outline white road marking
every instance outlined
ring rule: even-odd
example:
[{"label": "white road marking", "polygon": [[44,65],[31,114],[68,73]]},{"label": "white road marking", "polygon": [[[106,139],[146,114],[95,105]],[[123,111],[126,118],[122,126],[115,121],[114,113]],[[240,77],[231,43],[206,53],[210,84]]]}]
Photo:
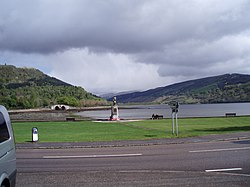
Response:
[{"label": "white road marking", "polygon": [[116,157],[129,157],[138,156],[142,156],[142,154],[138,153],[140,154],[123,154],[107,155],[86,155],[70,156],[43,156],[43,159],[60,159],[75,158],[101,158]]},{"label": "white road marking", "polygon": [[243,147],[239,148],[232,148],[218,149],[204,150],[200,150],[188,151],[191,153],[198,153],[207,152],[211,152],[226,151],[230,151],[241,150],[245,150],[250,149],[250,147]]},{"label": "white road marking", "polygon": [[250,175],[248,174],[232,173],[228,173],[224,172],[223,174],[235,176],[241,176],[246,177],[250,177]]},{"label": "white road marking", "polygon": [[209,170],[205,170],[205,172],[217,172],[230,171],[238,171],[243,169],[241,168],[229,168],[225,169],[215,169]]}]

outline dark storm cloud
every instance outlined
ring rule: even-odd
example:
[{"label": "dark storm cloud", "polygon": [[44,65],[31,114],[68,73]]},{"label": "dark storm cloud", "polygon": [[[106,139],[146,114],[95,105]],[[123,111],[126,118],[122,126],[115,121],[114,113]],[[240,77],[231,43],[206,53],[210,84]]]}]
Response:
[{"label": "dark storm cloud", "polygon": [[1,49],[6,50],[21,51],[19,52],[30,53],[34,52],[41,53],[47,53],[65,50],[74,47],[82,48],[87,47],[98,50],[108,50],[120,52],[134,52],[153,47],[157,41],[158,36],[148,28],[150,21],[144,21],[148,15],[140,15],[143,7],[143,1],[93,1],[82,1],[78,0],[72,1],[35,1],[28,0],[24,1],[16,1],[16,5],[8,1],[2,2],[1,9],[7,9],[4,11],[1,10]]},{"label": "dark storm cloud", "polygon": [[62,1],[56,0],[52,1],[44,0],[26,0],[22,1],[18,0],[3,0],[1,3],[0,38],[2,50],[9,50],[18,51],[26,53],[48,53],[65,50],[72,48],[82,48],[86,47],[98,50],[105,50],[124,53],[136,53],[146,51],[156,51],[163,50],[165,47],[180,41],[187,41],[191,39],[200,40],[206,43],[226,35],[236,34],[249,28],[250,21],[249,3],[232,1],[216,2],[218,1],[182,1],[178,0],[170,1],[151,1],[143,0],[135,1],[107,0],[103,1],[95,0],[70,0]]}]

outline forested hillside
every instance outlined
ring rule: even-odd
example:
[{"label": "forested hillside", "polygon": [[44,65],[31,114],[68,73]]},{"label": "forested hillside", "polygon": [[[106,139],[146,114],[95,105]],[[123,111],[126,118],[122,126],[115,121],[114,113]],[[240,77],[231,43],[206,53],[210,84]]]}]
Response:
[{"label": "forested hillside", "polygon": [[118,102],[129,103],[154,102],[152,103],[167,103],[172,100],[177,100],[182,103],[214,103],[237,102],[250,102],[250,75],[236,74],[226,74],[224,75],[216,76],[182,82],[171,85],[165,87],[161,87],[149,90],[142,92],[136,92],[117,96]]},{"label": "forested hillside", "polygon": [[36,69],[30,68],[16,68],[15,66],[5,65],[0,65],[0,104],[5,106],[9,109],[20,109],[44,107],[48,107],[55,104],[64,104],[72,106],[90,106],[101,105],[106,104],[106,101],[86,91],[81,87],[76,87],[52,77],[49,76]]}]

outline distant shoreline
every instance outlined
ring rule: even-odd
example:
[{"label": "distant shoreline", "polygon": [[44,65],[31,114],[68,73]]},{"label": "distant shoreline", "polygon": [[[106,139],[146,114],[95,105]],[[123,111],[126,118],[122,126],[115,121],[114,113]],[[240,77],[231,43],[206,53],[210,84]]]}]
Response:
[{"label": "distant shoreline", "polygon": [[[54,110],[49,108],[31,109],[23,109],[9,110],[7,111],[11,114],[28,113],[49,113],[47,112],[53,113],[64,112],[62,113],[73,112],[89,111],[98,110],[110,110],[111,108],[111,106],[97,106],[95,107],[74,107],[76,108],[71,107],[70,109],[64,110]],[[137,106],[119,106],[119,109],[135,109],[140,108]]]},{"label": "distant shoreline", "polygon": [[[66,121],[68,117],[69,118],[75,118],[73,119],[77,121],[88,120],[94,120],[90,117],[86,117],[77,115],[75,115],[75,113],[87,111],[110,110],[112,106],[100,106],[96,107],[87,107],[75,108],[71,108],[67,110],[53,110],[49,108],[31,109],[26,109],[10,110],[8,111],[10,115],[11,121],[16,122],[24,122],[29,121],[38,122],[43,121],[41,122],[50,121]],[[123,106],[122,106],[118,108],[121,109],[135,109],[139,107]],[[109,116],[107,116],[108,120]]]}]

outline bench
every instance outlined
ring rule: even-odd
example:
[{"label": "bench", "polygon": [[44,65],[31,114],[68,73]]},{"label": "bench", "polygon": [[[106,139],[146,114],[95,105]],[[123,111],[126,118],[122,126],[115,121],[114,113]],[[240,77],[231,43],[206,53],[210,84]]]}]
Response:
[{"label": "bench", "polygon": [[75,121],[75,118],[73,117],[68,117],[67,116],[66,121]]},{"label": "bench", "polygon": [[152,120],[159,119],[163,119],[163,115],[157,115],[159,114],[154,115],[153,113],[152,118]]},{"label": "bench", "polygon": [[225,113],[225,116],[228,117],[235,117],[236,115],[236,113]]}]

